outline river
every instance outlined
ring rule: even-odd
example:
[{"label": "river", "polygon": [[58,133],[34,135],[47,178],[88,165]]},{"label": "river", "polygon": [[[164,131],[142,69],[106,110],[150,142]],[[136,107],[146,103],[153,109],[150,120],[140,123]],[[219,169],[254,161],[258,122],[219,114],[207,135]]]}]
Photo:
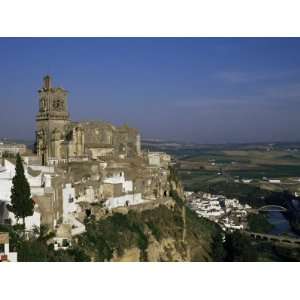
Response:
[{"label": "river", "polygon": [[299,235],[297,235],[293,232],[288,220],[286,218],[282,212],[268,212],[266,213],[268,221],[273,225],[273,229],[271,230],[270,234],[279,235],[284,234],[284,233],[292,236],[299,237],[300,237]]}]

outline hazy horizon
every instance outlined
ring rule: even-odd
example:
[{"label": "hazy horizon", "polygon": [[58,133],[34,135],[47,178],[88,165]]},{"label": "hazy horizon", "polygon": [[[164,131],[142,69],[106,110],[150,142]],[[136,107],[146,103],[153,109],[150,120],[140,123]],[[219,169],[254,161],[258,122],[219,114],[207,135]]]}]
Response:
[{"label": "hazy horizon", "polygon": [[291,38],[0,38],[0,97],[1,101],[0,128],[0,138],[34,140],[35,118],[38,108],[38,99],[37,90],[42,86],[42,77],[49,73],[53,78],[53,86],[63,86],[70,92],[68,102],[71,119],[75,121],[86,120],[103,120],[117,125],[128,124],[139,129],[143,139],[160,139],[174,141],[184,141],[202,144],[292,142],[300,141],[300,38]]}]

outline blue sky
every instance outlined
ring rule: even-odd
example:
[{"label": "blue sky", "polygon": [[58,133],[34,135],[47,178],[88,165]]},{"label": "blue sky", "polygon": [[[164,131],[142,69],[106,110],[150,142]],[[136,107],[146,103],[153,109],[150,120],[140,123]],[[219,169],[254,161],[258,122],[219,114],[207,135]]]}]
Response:
[{"label": "blue sky", "polygon": [[48,73],[53,77],[54,85],[63,87],[69,90],[69,109],[73,120],[104,120],[119,125],[126,123],[141,130],[142,137],[210,143],[281,141],[300,141],[300,39],[276,38],[111,38],[40,38],[14,39],[0,38],[0,137],[34,139],[35,117],[38,107],[37,91],[42,83],[42,77]]}]

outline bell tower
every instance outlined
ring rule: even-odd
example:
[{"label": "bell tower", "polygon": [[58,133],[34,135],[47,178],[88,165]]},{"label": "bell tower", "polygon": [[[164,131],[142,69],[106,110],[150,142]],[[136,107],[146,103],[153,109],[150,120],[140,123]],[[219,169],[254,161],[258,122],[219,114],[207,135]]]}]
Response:
[{"label": "bell tower", "polygon": [[36,147],[37,155],[41,158],[44,165],[47,164],[49,159],[61,159],[61,144],[64,138],[65,128],[70,122],[67,104],[67,100],[68,92],[62,88],[58,87],[56,88],[52,87],[52,78],[47,74],[43,79],[43,87],[38,91],[39,97],[39,111],[36,117]]}]

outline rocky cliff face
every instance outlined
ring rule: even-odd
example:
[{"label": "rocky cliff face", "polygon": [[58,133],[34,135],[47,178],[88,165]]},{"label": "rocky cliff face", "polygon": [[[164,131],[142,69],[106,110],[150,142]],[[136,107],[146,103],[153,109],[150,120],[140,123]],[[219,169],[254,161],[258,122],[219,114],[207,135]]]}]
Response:
[{"label": "rocky cliff face", "polygon": [[[190,249],[190,247],[186,245],[178,245],[178,241],[177,241],[172,238],[167,238],[160,241],[153,240],[149,245],[146,251],[147,257],[147,261],[152,262],[187,262],[192,261],[191,256],[191,252],[198,255],[196,261],[210,261],[211,259],[209,252],[203,247],[198,245],[197,247]],[[121,256],[115,255],[111,261],[116,262],[135,262],[144,261],[142,251],[136,247],[132,247],[134,248],[126,249]]]},{"label": "rocky cliff face", "polygon": [[80,237],[79,244],[86,253],[95,261],[151,261],[155,262],[162,261],[212,261],[212,245],[214,237],[220,229],[213,223],[205,219],[200,219],[181,202],[178,198],[174,206],[170,207],[162,205],[153,209],[141,211],[130,211],[126,214],[116,213],[106,219],[97,221],[92,220],[87,223],[87,233]]},{"label": "rocky cliff face", "polygon": [[[154,239],[149,245],[146,250],[147,257],[147,261],[155,262],[172,261],[188,261],[185,251],[182,252],[177,249],[177,243],[174,239],[170,238],[165,238],[167,239],[163,239],[159,242]],[[123,254],[124,255],[119,256],[115,256],[111,261],[126,262],[143,261],[142,253],[140,249],[136,247],[130,249],[126,249]]]}]

